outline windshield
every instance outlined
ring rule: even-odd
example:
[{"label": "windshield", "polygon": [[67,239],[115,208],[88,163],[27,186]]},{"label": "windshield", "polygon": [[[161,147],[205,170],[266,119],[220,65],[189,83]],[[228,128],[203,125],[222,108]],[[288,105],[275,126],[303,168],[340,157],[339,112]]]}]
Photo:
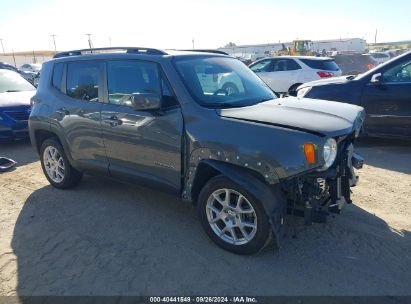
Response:
[{"label": "windshield", "polygon": [[26,80],[17,73],[9,70],[0,70],[0,93],[9,92],[30,91],[35,90],[35,87],[33,86]]},{"label": "windshield", "polygon": [[229,107],[239,107],[251,105],[264,101],[276,98],[275,93],[267,87],[267,85],[246,66],[237,59],[224,57],[201,57],[189,58],[181,57],[176,59],[176,64],[177,70],[187,88],[197,102],[206,107],[218,108]]}]

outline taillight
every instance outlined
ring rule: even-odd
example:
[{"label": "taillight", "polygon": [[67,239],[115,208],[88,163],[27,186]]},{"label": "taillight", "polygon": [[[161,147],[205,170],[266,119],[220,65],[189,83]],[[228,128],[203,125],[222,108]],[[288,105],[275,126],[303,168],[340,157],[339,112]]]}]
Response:
[{"label": "taillight", "polygon": [[320,78],[327,78],[332,77],[335,75],[331,72],[321,71],[318,71],[317,74],[318,74]]},{"label": "taillight", "polygon": [[32,108],[35,104],[39,102],[39,100],[37,98],[33,97],[31,98],[30,99],[30,108]]},{"label": "taillight", "polygon": [[366,66],[368,70],[370,70],[374,68],[375,66],[372,64],[367,64]]}]

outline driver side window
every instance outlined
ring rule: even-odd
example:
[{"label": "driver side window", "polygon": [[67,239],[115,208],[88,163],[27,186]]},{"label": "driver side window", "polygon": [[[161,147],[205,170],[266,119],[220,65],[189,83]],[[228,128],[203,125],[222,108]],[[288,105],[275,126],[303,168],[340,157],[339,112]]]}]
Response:
[{"label": "driver side window", "polygon": [[108,98],[110,103],[118,105],[132,106],[131,98],[132,94],[145,93],[160,93],[160,79],[158,71],[157,64],[153,63],[134,60],[125,60],[123,61],[109,61],[107,64],[107,74]]},{"label": "driver side window", "polygon": [[383,73],[382,78],[383,82],[411,82],[411,60],[408,60],[404,62],[404,61],[397,65],[389,69]]}]

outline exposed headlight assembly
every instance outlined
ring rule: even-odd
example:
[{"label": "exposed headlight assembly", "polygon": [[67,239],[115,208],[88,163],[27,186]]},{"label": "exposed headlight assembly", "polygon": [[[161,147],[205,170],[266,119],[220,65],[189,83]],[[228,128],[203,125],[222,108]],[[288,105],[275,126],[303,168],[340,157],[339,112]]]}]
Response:
[{"label": "exposed headlight assembly", "polygon": [[297,97],[300,97],[301,98],[305,96],[312,88],[313,87],[305,87],[303,88],[298,90],[297,93]]},{"label": "exposed headlight assembly", "polygon": [[327,170],[328,168],[332,166],[336,158],[337,154],[337,143],[335,139],[333,138],[329,138],[325,143],[323,148],[323,152],[324,166],[319,170],[322,171]]}]

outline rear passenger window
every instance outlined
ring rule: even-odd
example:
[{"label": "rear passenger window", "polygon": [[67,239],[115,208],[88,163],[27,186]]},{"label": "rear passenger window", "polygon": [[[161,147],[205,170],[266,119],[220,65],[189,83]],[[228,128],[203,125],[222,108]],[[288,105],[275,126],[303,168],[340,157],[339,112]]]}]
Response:
[{"label": "rear passenger window", "polygon": [[99,68],[100,64],[96,62],[73,62],[67,64],[67,69],[66,94],[71,97],[77,99],[81,100],[94,101],[98,101],[98,83],[100,70]]},{"label": "rear passenger window", "polygon": [[137,93],[156,93],[160,94],[160,78],[157,65],[158,64],[134,60],[130,61],[109,61],[107,64],[107,71],[109,102],[113,104],[129,106],[132,106],[131,99],[131,95]]},{"label": "rear passenger window", "polygon": [[312,59],[300,59],[301,61],[309,67],[313,69],[323,70],[332,71],[338,71],[339,69],[338,65],[336,64],[334,60],[330,60]]},{"label": "rear passenger window", "polygon": [[61,89],[63,70],[64,64],[62,63],[56,63],[55,65],[54,63],[52,82],[52,86],[58,90],[61,91]]}]

